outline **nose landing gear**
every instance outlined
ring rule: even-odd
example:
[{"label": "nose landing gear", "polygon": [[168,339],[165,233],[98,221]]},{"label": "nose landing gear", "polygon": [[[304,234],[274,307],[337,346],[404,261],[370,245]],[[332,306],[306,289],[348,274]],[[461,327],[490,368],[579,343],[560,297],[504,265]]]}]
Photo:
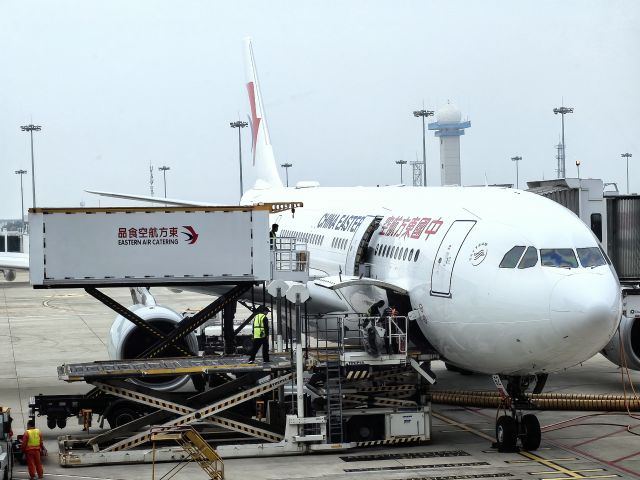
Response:
[{"label": "nose landing gear", "polygon": [[540,424],[536,416],[532,414],[522,415],[522,410],[531,408],[531,403],[524,393],[534,377],[509,377],[506,390],[498,375],[493,375],[494,381],[505,401],[506,405],[511,411],[511,415],[501,415],[496,422],[496,442],[494,446],[501,452],[519,452],[518,439],[524,450],[535,450],[540,446],[541,438],[541,431]]}]

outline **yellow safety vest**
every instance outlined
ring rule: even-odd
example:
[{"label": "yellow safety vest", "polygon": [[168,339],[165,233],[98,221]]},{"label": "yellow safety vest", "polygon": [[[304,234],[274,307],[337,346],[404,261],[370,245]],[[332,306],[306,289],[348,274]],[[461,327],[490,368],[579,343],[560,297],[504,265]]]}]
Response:
[{"label": "yellow safety vest", "polygon": [[255,316],[253,322],[253,339],[265,338],[266,335],[265,326],[266,315],[260,313]]},{"label": "yellow safety vest", "polygon": [[27,448],[37,447],[40,446],[40,430],[36,428],[32,429],[27,429],[28,436]]}]

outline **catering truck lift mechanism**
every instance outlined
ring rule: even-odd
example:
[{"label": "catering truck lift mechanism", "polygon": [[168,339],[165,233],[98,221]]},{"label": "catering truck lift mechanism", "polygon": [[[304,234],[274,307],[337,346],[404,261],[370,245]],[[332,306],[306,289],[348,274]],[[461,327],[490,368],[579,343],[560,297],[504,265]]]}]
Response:
[{"label": "catering truck lift mechanism", "polygon": [[[66,407],[52,423],[52,396],[39,396],[32,400],[32,414],[47,415],[50,425],[72,412],[84,411],[86,426],[92,414],[88,399],[112,423],[106,405],[124,401],[136,406],[124,425],[115,420],[116,428],[89,438],[60,438],[61,463],[68,465],[130,461],[137,455],[141,461],[150,460],[149,451],[133,449],[149,443],[152,436],[148,428],[159,425],[166,429],[191,425],[214,442],[222,457],[293,454],[310,451],[422,440],[430,437],[430,410],[418,388],[419,378],[435,381],[420,365],[428,358],[407,352],[407,319],[401,316],[388,325],[388,344],[397,344],[397,352],[371,356],[362,350],[362,338],[350,339],[341,319],[336,342],[312,345],[313,332],[303,332],[304,283],[308,280],[308,253],[296,239],[281,238],[272,246],[269,239],[269,213],[302,207],[298,203],[236,207],[79,209],[37,209],[32,211],[31,281],[35,288],[81,288],[118,313],[122,323],[140,329],[149,340],[132,355],[110,361],[61,366],[58,378],[68,381],[87,381],[95,388],[72,406],[63,398],[54,399]],[[193,331],[227,306],[248,295],[255,284],[283,282],[282,294],[296,307],[295,325],[290,317],[282,329],[295,333],[296,362],[291,361],[290,351],[272,355],[272,364],[248,364],[241,357],[200,357],[190,340]],[[147,288],[154,286],[178,288],[185,286],[227,286],[226,292],[197,314],[174,321],[171,327],[152,321],[155,304]],[[130,287],[136,305],[128,309],[97,289],[107,287]],[[198,392],[180,393],[173,391],[171,378],[199,378]],[[175,448],[153,450],[156,461],[176,457]],[[385,382],[385,378],[401,382],[403,386]],[[377,390],[381,378],[387,387]]]}]

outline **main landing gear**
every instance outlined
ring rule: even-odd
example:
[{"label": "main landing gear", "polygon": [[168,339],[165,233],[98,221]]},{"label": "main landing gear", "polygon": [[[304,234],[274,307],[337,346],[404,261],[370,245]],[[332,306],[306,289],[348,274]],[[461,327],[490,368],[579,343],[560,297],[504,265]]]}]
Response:
[{"label": "main landing gear", "polygon": [[526,377],[515,376],[507,378],[507,385],[506,390],[499,376],[493,375],[494,381],[505,401],[505,410],[510,409],[510,415],[506,414],[498,417],[496,423],[496,446],[500,452],[516,452],[520,450],[517,444],[519,439],[523,450],[536,450],[541,444],[541,431],[540,424],[536,416],[532,414],[522,414],[522,410],[531,408],[531,401],[524,395],[532,380],[536,380],[535,393],[540,393],[546,381],[546,375]]}]

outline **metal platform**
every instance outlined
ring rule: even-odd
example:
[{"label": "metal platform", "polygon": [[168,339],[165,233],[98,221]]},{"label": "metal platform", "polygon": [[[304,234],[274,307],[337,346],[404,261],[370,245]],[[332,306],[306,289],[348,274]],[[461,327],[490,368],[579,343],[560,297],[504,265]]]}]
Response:
[{"label": "metal platform", "polygon": [[200,373],[225,372],[268,372],[274,370],[290,369],[289,354],[284,355],[272,354],[272,361],[268,363],[248,363],[246,356],[202,357],[127,360],[115,361],[105,361],[71,364],[64,364],[58,367],[58,379],[70,382],[74,382],[92,380],[100,378],[121,378]]}]

